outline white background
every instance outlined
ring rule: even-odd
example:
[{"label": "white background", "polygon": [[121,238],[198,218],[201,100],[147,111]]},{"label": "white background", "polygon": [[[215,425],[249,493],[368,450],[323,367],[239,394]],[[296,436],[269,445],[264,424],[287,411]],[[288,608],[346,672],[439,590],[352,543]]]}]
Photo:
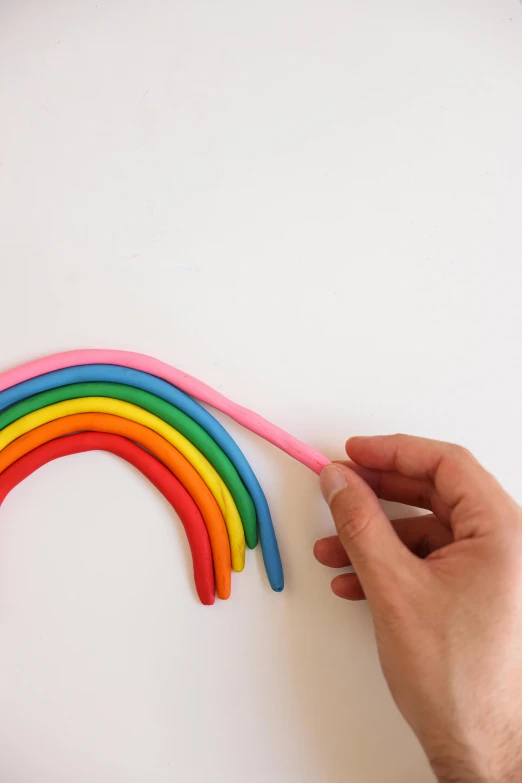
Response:
[{"label": "white background", "polygon": [[[403,431],[459,441],[471,448],[520,500],[521,416],[522,9],[517,0],[220,0],[132,0],[88,2],[3,0],[0,5],[0,366],[6,369],[30,358],[73,347],[113,347],[147,352],[192,373],[334,457],[342,456],[344,439],[351,434]],[[396,711],[378,668],[368,607],[340,602],[329,593],[329,574],[312,560],[313,540],[332,529],[313,474],[275,449],[227,422],[260,476],[273,511],[286,571],[287,589],[280,596],[269,591],[258,552],[249,554],[246,572],[234,576],[232,599],[208,609],[197,604],[181,526],[161,497],[128,466],[104,454],[79,455],[44,468],[8,498],[0,514],[0,779],[6,783],[195,783],[211,780],[233,783],[424,783],[432,779],[418,746]]]}]

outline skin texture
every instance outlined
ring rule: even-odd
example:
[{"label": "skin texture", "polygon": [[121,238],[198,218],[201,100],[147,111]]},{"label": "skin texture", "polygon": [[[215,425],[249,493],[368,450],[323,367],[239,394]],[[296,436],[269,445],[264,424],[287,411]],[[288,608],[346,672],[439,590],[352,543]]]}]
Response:
[{"label": "skin texture", "polygon": [[204,520],[210,538],[218,598],[224,600],[229,599],[231,591],[231,560],[229,540],[224,518],[212,494],[199,474],[178,450],[159,435],[148,428],[127,419],[112,415],[100,413],[84,413],[57,419],[30,431],[14,441],[0,452],[0,475],[11,465],[38,447],[54,439],[80,432],[99,432],[121,436],[140,446],[159,460],[181,483],[195,502]]},{"label": "skin texture", "polygon": [[[335,595],[350,600],[368,600],[373,618],[381,665],[397,706],[420,740],[440,783],[514,783],[522,780],[522,510],[489,473],[465,449],[446,443],[398,435],[350,439],[345,448],[351,461],[326,467],[321,474],[321,488],[333,515],[338,535],[316,542],[315,556],[323,565],[338,569],[352,564],[355,572],[336,577],[331,584]],[[421,517],[389,521],[377,498],[409,504],[432,512]]]},{"label": "skin texture", "polygon": [[214,601],[214,578],[209,537],[201,515],[192,498],[183,486],[160,462],[127,439],[116,435],[96,432],[89,432],[56,439],[38,447],[15,462],[0,475],[0,505],[14,488],[42,466],[63,456],[95,450],[105,450],[120,457],[136,467],[153,483],[171,504],[178,515],[185,529],[192,556],[196,588],[201,602],[206,605],[212,605]]}]

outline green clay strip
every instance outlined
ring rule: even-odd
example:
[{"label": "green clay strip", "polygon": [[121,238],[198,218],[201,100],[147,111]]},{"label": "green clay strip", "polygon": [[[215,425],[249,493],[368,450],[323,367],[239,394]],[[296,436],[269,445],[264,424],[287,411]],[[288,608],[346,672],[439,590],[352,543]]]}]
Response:
[{"label": "green clay strip", "polygon": [[63,401],[85,397],[102,397],[118,399],[135,405],[157,416],[176,429],[188,439],[209,460],[229,489],[235,502],[243,524],[247,546],[252,549],[256,547],[258,539],[256,513],[252,499],[229,458],[201,426],[176,407],[151,393],[127,385],[98,382],[92,382],[67,385],[37,394],[13,405],[0,413],[0,431],[22,417],[37,410]]}]

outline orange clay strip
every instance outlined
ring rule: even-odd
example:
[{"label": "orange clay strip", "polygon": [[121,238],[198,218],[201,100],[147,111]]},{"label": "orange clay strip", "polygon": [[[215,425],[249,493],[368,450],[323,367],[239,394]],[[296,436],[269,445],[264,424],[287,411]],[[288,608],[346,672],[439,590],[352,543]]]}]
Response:
[{"label": "orange clay strip", "polygon": [[131,420],[110,414],[98,413],[80,413],[54,420],[30,431],[15,440],[0,452],[0,474],[14,462],[41,445],[61,436],[83,431],[103,432],[123,436],[139,444],[154,455],[158,459],[177,477],[195,501],[203,517],[210,537],[218,597],[223,600],[229,598],[231,589],[231,557],[229,540],[224,518],[212,494],[199,474],[182,454],[160,435],[146,427]]}]

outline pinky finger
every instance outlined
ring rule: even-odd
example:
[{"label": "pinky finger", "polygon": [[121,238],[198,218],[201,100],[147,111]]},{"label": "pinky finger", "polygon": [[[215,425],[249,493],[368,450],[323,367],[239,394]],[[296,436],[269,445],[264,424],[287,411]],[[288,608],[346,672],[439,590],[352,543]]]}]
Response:
[{"label": "pinky finger", "polygon": [[347,573],[334,578],[331,583],[331,587],[334,594],[338,597],[348,600],[356,601],[365,600],[365,595],[358,577],[355,573]]}]

